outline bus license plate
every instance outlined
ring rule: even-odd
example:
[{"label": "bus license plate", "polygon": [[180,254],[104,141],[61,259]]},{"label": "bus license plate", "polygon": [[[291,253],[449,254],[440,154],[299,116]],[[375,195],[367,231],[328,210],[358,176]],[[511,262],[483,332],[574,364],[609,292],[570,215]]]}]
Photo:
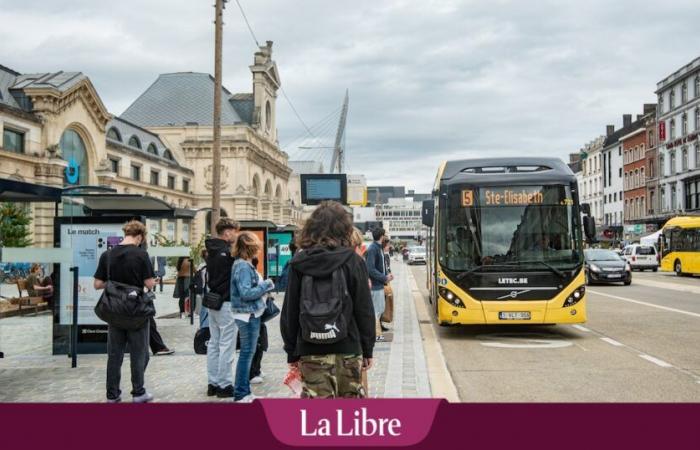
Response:
[{"label": "bus license plate", "polygon": [[499,312],[499,320],[530,320],[531,316],[530,312]]}]

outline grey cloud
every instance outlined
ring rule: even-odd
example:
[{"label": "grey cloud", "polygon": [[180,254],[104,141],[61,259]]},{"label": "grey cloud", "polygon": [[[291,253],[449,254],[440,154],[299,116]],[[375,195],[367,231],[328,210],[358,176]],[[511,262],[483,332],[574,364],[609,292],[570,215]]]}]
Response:
[{"label": "grey cloud", "polygon": [[[424,191],[429,189],[441,159],[524,154],[556,155],[563,158],[603,131],[606,123],[620,124],[622,113],[640,113],[642,103],[654,101],[655,83],[698,55],[699,10],[695,0],[672,0],[661,2],[614,1],[430,0],[357,1],[349,2],[314,0],[241,0],[259,40],[273,40],[283,85],[309,126],[339,107],[346,87],[351,93],[347,135],[349,169],[366,174],[371,183],[400,183]],[[161,73],[186,70],[212,72],[213,1],[122,0],[118,4],[83,0],[32,1],[0,0],[3,22],[0,32],[0,62],[23,72],[54,70],[81,70],[90,76],[108,107],[117,114],[123,110]],[[224,83],[230,90],[239,92],[251,90],[248,68],[255,48],[233,0],[225,11]],[[288,143],[304,131],[281,95],[278,102],[278,127],[282,144]]]}]

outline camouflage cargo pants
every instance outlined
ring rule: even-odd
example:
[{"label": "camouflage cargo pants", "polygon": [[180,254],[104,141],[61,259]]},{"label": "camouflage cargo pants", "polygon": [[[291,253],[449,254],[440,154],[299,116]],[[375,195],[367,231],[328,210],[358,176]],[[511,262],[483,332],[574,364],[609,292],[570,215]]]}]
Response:
[{"label": "camouflage cargo pants", "polygon": [[330,354],[328,355],[307,355],[300,358],[299,366],[302,374],[303,388],[301,398],[365,398],[367,395],[361,381],[362,355]]}]

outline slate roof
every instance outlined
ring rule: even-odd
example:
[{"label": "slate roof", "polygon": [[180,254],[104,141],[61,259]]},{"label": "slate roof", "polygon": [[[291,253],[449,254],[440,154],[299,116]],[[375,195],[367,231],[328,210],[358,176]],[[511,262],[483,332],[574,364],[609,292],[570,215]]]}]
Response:
[{"label": "slate roof", "polygon": [[603,147],[605,149],[611,146],[616,144],[620,139],[622,137],[644,126],[645,120],[643,116],[642,118],[633,122],[629,125],[621,128],[617,130],[610,135],[606,137]]},{"label": "slate roof", "polygon": [[[156,126],[182,126],[195,123],[199,125],[209,126],[213,125],[214,80],[212,76],[205,73],[182,72],[178,73],[161,74],[151,86],[128,107],[121,116],[125,120],[143,127]],[[222,124],[226,125],[245,122],[238,112],[237,107],[245,113],[245,104],[249,100],[232,100],[234,96],[227,90],[222,88]]]},{"label": "slate roof", "polygon": [[[107,124],[106,131],[115,128],[121,137],[121,141],[115,140],[107,136],[106,141],[113,144],[146,154],[147,156],[179,165],[174,159],[170,160],[164,157],[164,152],[168,150],[157,134],[151,132],[127,121],[122,118],[115,117]],[[136,136],[141,144],[141,148],[129,145],[129,141],[132,136]],[[159,154],[155,155],[151,154],[147,151],[149,144],[154,144]]]},{"label": "slate roof", "polygon": [[237,93],[232,96],[229,101],[239,115],[246,123],[251,124],[253,123],[254,97],[252,93]]},{"label": "slate roof", "polygon": [[0,65],[0,103],[16,108],[20,108],[18,104],[12,95],[9,91],[10,87],[15,84],[17,78],[20,74],[4,66]]}]

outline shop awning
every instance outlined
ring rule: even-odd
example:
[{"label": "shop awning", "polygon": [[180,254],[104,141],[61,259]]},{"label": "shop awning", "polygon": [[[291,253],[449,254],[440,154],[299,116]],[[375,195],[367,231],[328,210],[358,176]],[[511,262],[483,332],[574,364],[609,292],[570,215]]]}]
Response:
[{"label": "shop awning", "polygon": [[130,214],[144,216],[151,218],[192,219],[197,214],[195,210],[174,207],[162,200],[149,196],[134,194],[113,194],[81,194],[69,200],[73,203],[81,205],[85,207],[88,214],[92,216],[113,216],[117,215],[122,216]]},{"label": "shop awning", "polygon": [[0,179],[0,202],[51,202],[56,203],[61,201],[62,189],[14,180],[6,179]]}]

